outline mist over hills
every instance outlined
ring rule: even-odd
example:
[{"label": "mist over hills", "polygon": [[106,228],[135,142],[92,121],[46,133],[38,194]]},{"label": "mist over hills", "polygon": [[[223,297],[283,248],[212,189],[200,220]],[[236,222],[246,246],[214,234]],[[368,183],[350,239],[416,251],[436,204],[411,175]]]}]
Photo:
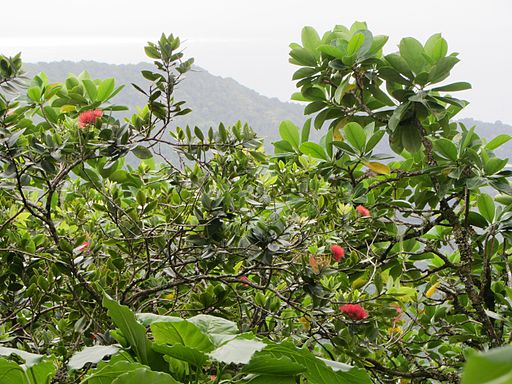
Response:
[{"label": "mist over hills", "polygon": [[[175,125],[179,126],[196,125],[204,129],[212,126],[216,126],[221,122],[230,125],[239,120],[246,122],[261,136],[265,139],[265,147],[271,151],[273,141],[277,140],[279,123],[283,120],[290,120],[300,126],[306,119],[303,113],[303,106],[290,102],[286,103],[274,98],[270,98],[259,94],[255,91],[244,86],[232,79],[213,75],[200,67],[194,66],[192,71],[186,74],[186,78],[180,83],[176,91],[176,100],[186,100],[186,106],[192,109],[192,113],[177,119]],[[140,74],[140,70],[153,68],[150,63],[128,64],[118,65],[87,61],[74,62],[67,61],[45,63],[25,63],[24,67],[29,77],[44,71],[52,82],[64,81],[70,72],[77,75],[86,69],[93,78],[101,78],[114,77],[118,85],[125,84],[125,88],[115,97],[114,101],[119,104],[126,105],[131,108],[145,104],[145,97],[131,86],[131,82],[143,86],[146,81]],[[488,140],[500,134],[512,134],[512,127],[499,121],[491,123],[466,118],[459,120],[469,127],[475,125],[477,133]],[[504,145],[496,151],[498,156],[509,157],[512,152],[512,141]]]}]

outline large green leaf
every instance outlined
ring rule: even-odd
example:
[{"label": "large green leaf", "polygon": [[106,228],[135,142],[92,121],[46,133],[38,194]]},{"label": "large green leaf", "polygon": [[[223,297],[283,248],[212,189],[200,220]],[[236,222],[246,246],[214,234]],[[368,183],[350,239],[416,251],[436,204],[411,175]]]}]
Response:
[{"label": "large green leaf", "polygon": [[507,142],[512,139],[512,136],[511,136],[507,134],[501,134],[492,139],[492,140],[484,146],[489,150],[493,150],[499,147]]},{"label": "large green leaf", "polygon": [[207,335],[216,347],[220,345],[224,342],[232,339],[239,334],[237,325],[232,321],[219,317],[201,314],[188,319],[188,321],[196,325],[203,333]]},{"label": "large green leaf", "polygon": [[350,122],[344,126],[343,131],[343,135],[346,139],[353,147],[363,153],[366,143],[366,135],[364,130],[359,124],[354,122]]},{"label": "large green leaf", "polygon": [[401,141],[404,147],[408,152],[413,153],[417,152],[421,147],[422,141],[421,143],[422,138],[419,130],[416,126],[412,125],[401,125],[399,132],[401,136]]},{"label": "large green leaf", "polygon": [[313,27],[307,26],[302,29],[302,31],[301,38],[303,47],[313,52],[316,52],[317,47],[321,44],[321,41],[319,36],[317,32]]},{"label": "large green leaf", "polygon": [[280,123],[279,132],[282,138],[288,142],[294,149],[298,150],[300,143],[300,138],[299,131],[298,127],[289,120],[286,120]]},{"label": "large green leaf", "polygon": [[329,159],[325,150],[323,147],[316,143],[310,142],[305,142],[307,143],[302,143],[300,147],[300,151],[304,154],[324,161],[329,161]]},{"label": "large green leaf", "polygon": [[455,83],[454,83],[438,87],[432,89],[432,91],[444,91],[446,92],[459,91],[471,89],[471,84],[466,82],[457,82]]},{"label": "large green leaf", "polygon": [[98,87],[96,96],[96,100],[101,101],[105,101],[109,99],[115,87],[115,79],[113,78],[109,78],[104,80],[100,83]]},{"label": "large green leaf", "polygon": [[452,141],[445,138],[441,138],[433,141],[433,146],[436,153],[445,158],[454,161],[456,161],[458,157],[457,152],[457,147]]},{"label": "large green leaf", "polygon": [[293,361],[286,356],[282,356],[277,358],[270,354],[265,353],[263,350],[255,353],[248,364],[243,368],[243,372],[258,374],[263,374],[281,376],[292,376],[306,371],[306,368],[302,365]]},{"label": "large green leaf", "polygon": [[114,323],[120,330],[135,354],[141,363],[151,366],[153,369],[158,370],[166,369],[167,365],[161,356],[151,349],[151,343],[147,337],[145,327],[138,322],[134,314],[127,306],[121,305],[111,298],[106,294],[103,295],[103,306],[108,309],[108,314]]},{"label": "large green leaf", "polygon": [[472,354],[468,359],[463,371],[461,384],[512,384],[512,346],[506,346],[504,347],[498,348],[485,352]]},{"label": "large green leaf", "polygon": [[143,365],[139,363],[124,361],[119,361],[115,362],[110,362],[106,364],[101,367],[89,372],[88,376],[86,376],[82,384],[111,384],[114,379],[125,373],[141,368],[148,368]]},{"label": "large green leaf", "polygon": [[214,346],[210,339],[194,324],[188,321],[183,321],[179,322],[160,322],[151,324],[151,329],[155,343],[162,344],[179,344],[194,348],[200,351],[207,352],[211,351],[214,347]]},{"label": "large green leaf", "polygon": [[494,219],[495,215],[495,209],[494,202],[493,198],[486,194],[487,193],[482,193],[478,198],[478,199],[477,203],[480,214],[486,219],[488,223],[492,223]]},{"label": "large green leaf", "polygon": [[112,384],[143,384],[147,383],[156,384],[177,384],[181,382],[176,381],[173,377],[166,373],[150,371],[149,369],[145,368],[140,368],[135,370],[125,373],[121,375],[112,382]]},{"label": "large green leaf", "polygon": [[437,62],[442,58],[446,56],[448,50],[448,46],[446,40],[442,38],[441,34],[433,34],[427,41],[424,48],[426,55],[429,56],[433,63]]},{"label": "large green leaf", "polygon": [[8,360],[0,357],[0,383],[11,384],[29,384],[24,371],[19,365],[14,362]]},{"label": "large green leaf", "polygon": [[334,371],[331,367],[327,366],[325,362],[314,356],[309,350],[296,348],[293,344],[287,342],[279,344],[271,344],[264,349],[262,353],[267,353],[277,358],[283,357],[283,356],[307,368],[304,375],[308,380],[308,384],[371,384],[371,381],[367,373],[363,370],[353,368],[347,371],[341,370]]},{"label": "large green leaf", "polygon": [[30,384],[50,384],[57,371],[57,367],[53,359],[46,359],[27,369],[27,376],[29,379]]},{"label": "large green leaf", "polygon": [[153,349],[158,352],[186,362],[191,364],[197,367],[202,367],[209,358],[202,352],[194,348],[185,346],[180,344],[171,345],[161,344],[153,344]]},{"label": "large green leaf", "polygon": [[406,60],[401,56],[395,53],[394,54],[390,54],[385,57],[391,66],[407,78],[411,79],[415,78]]},{"label": "large green leaf", "polygon": [[423,58],[424,51],[423,47],[419,41],[411,37],[408,37],[401,40],[399,47],[400,54],[405,60],[414,73],[417,74],[421,73],[426,63],[424,56]]},{"label": "large green leaf", "polygon": [[445,79],[449,74],[454,65],[460,60],[453,56],[448,56],[440,59],[439,61],[432,69],[429,73],[428,80],[432,83],[436,83],[441,81]]}]

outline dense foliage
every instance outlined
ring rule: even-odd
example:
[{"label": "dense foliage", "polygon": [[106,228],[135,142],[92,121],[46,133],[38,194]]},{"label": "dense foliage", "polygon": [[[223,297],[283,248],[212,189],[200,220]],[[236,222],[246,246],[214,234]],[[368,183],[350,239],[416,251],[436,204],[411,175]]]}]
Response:
[{"label": "dense foliage", "polygon": [[[373,36],[364,23],[355,23],[350,29],[339,26],[321,36],[312,28],[304,27],[301,44],[291,44],[290,61],[300,67],[294,76],[300,91],[294,98],[307,102],[304,113],[315,115],[300,129],[288,120],[281,123],[273,157],[264,153],[262,143],[249,126],[239,123],[205,130],[195,127],[170,129],[170,124],[191,111],[173,94],[193,60],[183,60],[179,39],[168,35],[144,48],[156,67],[141,73],[148,83],[134,86],[147,100],[147,105],[121,123],[115,113],[126,108],[108,103],[120,90],[113,78],[94,80],[85,72],[62,83],[50,83],[44,73],[37,75],[21,94],[18,82],[22,75],[20,58],[0,58],[0,154],[0,245],[1,343],[15,349],[0,349],[2,355],[17,355],[27,362],[24,369],[12,361],[0,358],[0,363],[30,383],[48,382],[53,374],[56,382],[92,381],[99,372],[121,363],[124,375],[112,374],[100,382],[120,383],[150,380],[157,382],[268,382],[270,374],[277,383],[323,383],[406,382],[417,383],[458,382],[465,359],[476,352],[510,343],[512,275],[510,268],[512,201],[507,160],[498,158],[493,151],[512,137],[503,134],[486,143],[472,129],[450,121],[467,104],[449,94],[470,87],[467,83],[443,83],[458,60],[440,35],[433,35],[424,45],[411,37],[401,40],[398,53],[383,54],[386,36]],[[42,381],[35,378],[35,358],[18,350],[40,354],[36,360],[45,366]],[[176,156],[158,164],[151,158],[171,148]],[[387,138],[393,153],[375,154],[375,146]],[[221,349],[246,357],[243,361],[218,358]],[[139,167],[125,166],[125,156],[130,153],[141,159]],[[311,126],[326,133],[318,143],[310,140]],[[144,314],[138,319],[149,326],[149,335],[127,307]],[[216,330],[227,323],[230,333]],[[114,355],[108,362],[99,362],[105,355]],[[111,322],[119,329],[109,332]]]}]

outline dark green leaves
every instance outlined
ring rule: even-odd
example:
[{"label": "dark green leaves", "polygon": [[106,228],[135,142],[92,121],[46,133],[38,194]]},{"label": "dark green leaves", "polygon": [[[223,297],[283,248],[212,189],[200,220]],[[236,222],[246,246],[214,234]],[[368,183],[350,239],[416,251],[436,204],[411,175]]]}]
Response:
[{"label": "dark green leaves", "polygon": [[156,370],[160,370],[166,365],[160,355],[153,351],[151,347],[151,343],[147,337],[145,327],[137,321],[132,311],[126,306],[121,305],[114,300],[113,300],[106,294],[103,295],[103,306],[108,309],[108,314],[119,329],[126,340],[141,363],[150,366]]},{"label": "dark green leaves", "polygon": [[456,161],[458,157],[457,151],[457,147],[455,145],[452,141],[445,138],[439,138],[441,139],[434,140],[433,143],[434,150],[441,156],[447,160]]}]

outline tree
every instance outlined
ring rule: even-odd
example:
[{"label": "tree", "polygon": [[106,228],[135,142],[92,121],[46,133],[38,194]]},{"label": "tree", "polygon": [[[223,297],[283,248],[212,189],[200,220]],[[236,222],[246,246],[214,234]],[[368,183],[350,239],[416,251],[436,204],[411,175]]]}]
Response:
[{"label": "tree", "polygon": [[[69,77],[64,84],[53,83],[39,73],[21,96],[0,98],[0,191],[1,313],[4,332],[12,346],[38,353],[54,354],[64,376],[69,358],[84,346],[112,344],[114,336],[138,362],[149,364],[126,337],[127,330],[113,318],[119,330],[108,332],[110,320],[102,304],[103,291],[137,311],[188,318],[198,314],[216,315],[236,323],[242,332],[251,331],[272,343],[288,340],[325,358],[366,369],[376,382],[395,383],[399,377],[412,383],[457,382],[467,353],[507,344],[511,329],[509,296],[512,282],[509,261],[512,200],[505,159],[498,159],[492,151],[511,138],[503,134],[485,144],[474,131],[450,120],[467,104],[446,93],[469,88],[467,83],[442,84],[458,60],[440,35],[433,35],[424,45],[412,38],[402,39],[398,53],[383,55],[386,36],[373,36],[364,23],[355,23],[350,29],[339,26],[321,36],[309,26],[302,31],[302,44],[291,44],[291,62],[301,67],[294,76],[301,91],[293,97],[307,102],[305,114],[315,114],[301,129],[286,120],[278,127],[282,140],[275,143],[275,156],[265,155],[260,140],[246,123],[214,128],[184,127],[170,130],[170,122],[189,112],[172,94],[193,61],[183,59],[178,38],[170,34],[144,48],[156,70],[141,72],[148,84],[134,87],[147,97],[147,105],[122,123],[114,115],[123,107],[108,103],[118,91],[114,79],[92,80],[87,73]],[[0,58],[0,83],[13,93],[22,67],[19,58]],[[138,168],[126,166],[123,159],[129,152],[141,159]],[[309,140],[311,127],[327,132],[318,143]],[[394,154],[378,154],[386,135]],[[161,157],[163,146],[176,153],[171,159]],[[227,383],[247,380],[228,374]],[[292,380],[303,380],[305,374],[298,371]],[[211,367],[198,369],[205,378]]]}]

